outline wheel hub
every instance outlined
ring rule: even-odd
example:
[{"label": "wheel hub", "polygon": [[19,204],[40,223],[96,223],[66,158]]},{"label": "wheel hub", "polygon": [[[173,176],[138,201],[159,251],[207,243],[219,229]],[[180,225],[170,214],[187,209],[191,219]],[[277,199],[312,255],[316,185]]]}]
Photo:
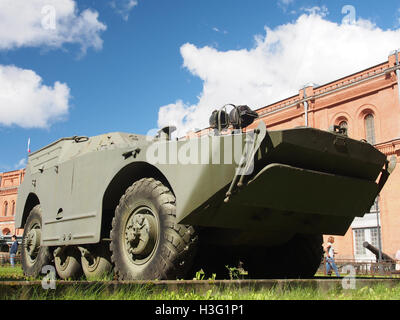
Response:
[{"label": "wheel hub", "polygon": [[150,210],[146,209],[140,209],[135,212],[128,221],[126,227],[125,238],[127,246],[127,250],[129,254],[134,260],[137,258],[145,258],[149,256],[152,252],[155,246],[157,238],[157,223],[156,219]]},{"label": "wheel hub", "polygon": [[35,255],[40,247],[41,234],[41,230],[39,229],[31,229],[28,233],[26,239],[26,247],[28,254],[32,257]]}]

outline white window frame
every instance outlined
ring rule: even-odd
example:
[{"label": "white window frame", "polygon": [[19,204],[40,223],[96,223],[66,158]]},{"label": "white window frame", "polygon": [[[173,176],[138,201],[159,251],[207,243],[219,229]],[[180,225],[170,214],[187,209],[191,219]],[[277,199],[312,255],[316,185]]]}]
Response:
[{"label": "white window frame", "polygon": [[374,243],[372,243],[372,230],[377,229],[376,225],[375,227],[365,228],[353,228],[353,232],[354,252],[354,257],[356,260],[361,262],[366,261],[370,261],[374,262],[376,261],[376,257],[372,252],[367,249],[364,250],[365,254],[357,254],[356,245],[356,232],[359,231],[363,231],[364,233],[364,240],[378,248],[378,244]]},{"label": "white window frame", "polygon": [[362,262],[363,261],[371,261],[371,260],[375,261],[376,259],[375,255],[367,249],[365,249],[365,254],[357,254],[356,239],[356,230],[364,230],[364,235],[365,241],[373,245],[377,248],[379,247],[379,240],[380,242],[379,236],[381,233],[378,229],[378,244],[372,244],[372,237],[371,230],[380,228],[381,232],[381,226],[378,226],[377,214],[381,222],[381,215],[379,205],[379,198],[377,198],[374,204],[371,208],[370,213],[365,214],[364,217],[360,218],[359,217],[355,218],[351,226],[352,230],[353,243],[354,253],[354,258],[358,261]]}]

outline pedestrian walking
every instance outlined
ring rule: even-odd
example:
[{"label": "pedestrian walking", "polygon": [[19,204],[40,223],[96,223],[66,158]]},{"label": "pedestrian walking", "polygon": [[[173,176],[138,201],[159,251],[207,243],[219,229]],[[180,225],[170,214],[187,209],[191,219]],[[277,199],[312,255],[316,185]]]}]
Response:
[{"label": "pedestrian walking", "polygon": [[335,254],[337,254],[337,252],[335,252],[334,247],[333,245],[335,240],[332,236],[328,238],[328,242],[325,249],[326,255],[326,271],[329,276],[333,270],[338,278],[340,275],[337,267],[335,261]]},{"label": "pedestrian walking", "polygon": [[15,257],[17,253],[18,249],[18,243],[15,235],[13,235],[12,238],[13,243],[12,244],[10,250],[10,262],[12,267],[16,266],[15,265]]}]

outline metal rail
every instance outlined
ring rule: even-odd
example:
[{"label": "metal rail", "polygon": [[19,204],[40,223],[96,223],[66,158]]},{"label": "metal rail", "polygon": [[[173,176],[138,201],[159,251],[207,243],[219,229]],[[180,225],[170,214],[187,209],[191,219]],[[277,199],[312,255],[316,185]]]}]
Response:
[{"label": "metal rail", "polygon": [[[373,260],[369,261],[359,261],[352,259],[336,259],[335,262],[338,268],[340,273],[343,268],[347,266],[352,266],[357,276],[378,277],[384,276],[389,277],[394,277],[400,280],[400,271],[396,269],[396,265],[400,265],[400,261],[384,261],[378,262]],[[321,264],[317,273],[326,275],[326,268],[325,261],[321,263]],[[340,275],[346,276],[346,274],[342,274]]]}]

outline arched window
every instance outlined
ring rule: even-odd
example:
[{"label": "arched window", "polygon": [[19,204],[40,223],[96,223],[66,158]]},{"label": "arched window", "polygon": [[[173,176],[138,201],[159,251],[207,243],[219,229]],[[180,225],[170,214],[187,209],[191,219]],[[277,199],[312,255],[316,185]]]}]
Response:
[{"label": "arched window", "polygon": [[348,125],[347,121],[342,121],[339,123],[339,127],[342,128],[348,129]]},{"label": "arched window", "polygon": [[15,214],[15,208],[16,206],[15,201],[12,201],[12,208],[11,215],[14,216]]},{"label": "arched window", "polygon": [[375,120],[373,114],[368,114],[365,118],[365,128],[366,138],[367,142],[373,145],[376,143],[375,130]]},{"label": "arched window", "polygon": [[4,208],[3,215],[6,216],[7,216],[8,206],[8,202],[5,202],[4,204]]},{"label": "arched window", "polygon": [[348,122],[345,120],[344,120],[340,122],[339,125],[340,129],[342,129],[345,134],[348,134]]}]

